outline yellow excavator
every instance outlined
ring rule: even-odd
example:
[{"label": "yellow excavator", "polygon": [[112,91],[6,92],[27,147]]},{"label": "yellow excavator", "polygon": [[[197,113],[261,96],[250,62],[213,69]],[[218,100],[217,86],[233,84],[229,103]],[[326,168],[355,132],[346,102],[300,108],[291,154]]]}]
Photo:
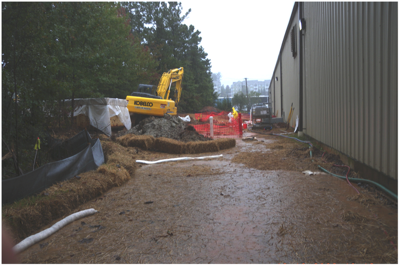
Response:
[{"label": "yellow excavator", "polygon": [[[173,115],[177,115],[177,105],[181,97],[182,85],[182,81],[184,70],[182,66],[181,68],[172,69],[164,73],[163,74],[156,89],[155,86],[150,85],[140,84],[137,91],[126,97],[128,103],[127,107],[131,115],[133,113],[132,120],[135,125],[138,119],[133,119],[133,116],[144,118],[142,115],[163,116],[166,114]],[[174,92],[171,91],[172,85],[175,84]]]}]

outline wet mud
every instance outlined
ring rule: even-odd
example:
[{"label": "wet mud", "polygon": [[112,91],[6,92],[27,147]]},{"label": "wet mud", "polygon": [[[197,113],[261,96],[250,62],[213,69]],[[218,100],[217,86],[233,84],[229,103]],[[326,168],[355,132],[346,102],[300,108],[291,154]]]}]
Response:
[{"label": "wet mud", "polygon": [[[298,170],[264,170],[241,162],[236,158],[244,153],[256,152],[260,154],[271,153],[279,148],[271,149],[276,142],[275,137],[258,137],[258,142],[237,140],[237,147],[221,152],[224,156],[218,159],[175,162],[141,166],[136,172],[136,177],[121,187],[114,188],[101,197],[79,207],[79,210],[94,208],[100,213],[73,222],[46,239],[32,246],[21,254],[21,260],[25,263],[397,263],[397,206],[357,199],[356,193],[345,181],[326,175],[304,175]],[[361,192],[366,194],[366,190],[353,184]]]}]

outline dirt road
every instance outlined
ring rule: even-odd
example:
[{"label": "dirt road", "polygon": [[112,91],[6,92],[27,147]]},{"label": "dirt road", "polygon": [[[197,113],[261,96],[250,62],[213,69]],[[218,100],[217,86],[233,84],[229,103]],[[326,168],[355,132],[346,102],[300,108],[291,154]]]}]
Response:
[{"label": "dirt road", "polygon": [[[261,135],[257,143],[238,140],[235,148],[222,151],[223,157],[215,160],[176,162],[141,166],[136,172],[136,176],[121,187],[112,189],[100,198],[81,206],[79,210],[95,208],[99,213],[71,223],[50,237],[32,246],[21,254],[21,261],[28,263],[312,263],[397,263],[397,205],[389,206],[375,200],[363,201],[352,199],[357,194],[345,181],[326,175],[306,176],[299,171],[264,170],[232,162],[233,158],[245,153],[270,154],[269,144],[275,142],[276,138]],[[354,184],[363,194],[367,191]],[[258,159],[268,164],[261,155]],[[216,155],[214,153],[200,155]]]}]

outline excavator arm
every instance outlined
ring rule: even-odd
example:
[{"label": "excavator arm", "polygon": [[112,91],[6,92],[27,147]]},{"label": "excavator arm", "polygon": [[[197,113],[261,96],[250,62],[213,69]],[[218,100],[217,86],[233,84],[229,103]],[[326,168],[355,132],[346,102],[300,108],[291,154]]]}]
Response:
[{"label": "excavator arm", "polygon": [[184,72],[183,66],[179,68],[170,70],[167,72],[163,73],[163,74],[158,85],[157,91],[157,95],[162,97],[162,99],[169,99],[171,85],[176,82],[175,93],[176,93],[174,101],[175,101],[176,105],[179,101],[181,96],[182,86],[182,80]]}]

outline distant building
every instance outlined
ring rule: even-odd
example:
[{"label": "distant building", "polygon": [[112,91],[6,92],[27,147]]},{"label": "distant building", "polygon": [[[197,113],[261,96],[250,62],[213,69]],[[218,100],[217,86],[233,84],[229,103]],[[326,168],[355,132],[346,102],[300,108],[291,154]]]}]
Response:
[{"label": "distant building", "polygon": [[248,87],[248,94],[252,91],[259,93],[266,96],[270,94],[269,93],[270,80],[259,81],[257,80],[247,80],[247,85],[244,79],[243,81],[239,81],[235,82],[231,85],[231,92],[232,96],[237,93],[241,92],[245,94],[247,93],[246,88],[246,84]]},{"label": "distant building", "polygon": [[221,74],[219,73],[212,73],[212,78],[214,90],[215,92],[219,93],[220,96],[221,93],[221,89],[222,85],[220,80],[221,78]]}]

